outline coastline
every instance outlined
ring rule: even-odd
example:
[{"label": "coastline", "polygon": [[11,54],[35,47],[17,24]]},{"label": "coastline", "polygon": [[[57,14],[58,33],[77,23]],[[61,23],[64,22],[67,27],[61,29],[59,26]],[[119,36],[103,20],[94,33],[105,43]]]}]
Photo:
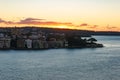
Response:
[{"label": "coastline", "polygon": [[67,30],[63,31],[59,30],[50,29],[34,28],[18,28],[14,27],[16,28],[2,29],[7,31],[5,32],[1,32],[0,35],[0,50],[38,50],[53,49],[70,48],[96,48],[103,47],[103,44],[96,43],[97,41],[97,39],[96,39],[86,32],[81,32],[74,30],[75,31]]},{"label": "coastline", "polygon": [[102,44],[95,43],[93,44],[89,44],[83,47],[81,46],[71,46],[60,48],[0,48],[0,50],[42,50],[55,49],[76,49],[89,48],[103,48],[105,46]]}]

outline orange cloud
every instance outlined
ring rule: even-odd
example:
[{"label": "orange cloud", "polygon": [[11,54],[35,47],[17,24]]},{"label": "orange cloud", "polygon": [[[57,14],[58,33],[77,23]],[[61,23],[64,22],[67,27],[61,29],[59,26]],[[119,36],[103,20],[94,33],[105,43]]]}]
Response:
[{"label": "orange cloud", "polygon": [[19,23],[18,21],[17,24],[24,24],[33,25],[31,24],[36,25],[49,25],[53,26],[51,25],[57,26],[62,25],[73,26],[73,24],[71,23],[64,23],[51,21],[42,21],[46,19],[41,19],[31,18],[27,18],[23,20],[22,19]]},{"label": "orange cloud", "polygon": [[86,23],[83,23],[79,25],[74,25],[73,23],[69,22],[61,22],[51,21],[47,21],[44,19],[32,18],[28,18],[21,20],[17,22],[10,21],[6,21],[0,18],[0,23],[2,27],[4,23],[4,26],[21,26],[19,27],[24,26],[36,26],[47,27],[45,26],[52,28],[61,28],[76,29],[88,30],[103,31],[112,31],[110,30],[118,31],[119,30],[118,27],[108,26],[110,25],[102,27],[101,27],[97,25],[90,25]]},{"label": "orange cloud", "polygon": [[62,22],[50,21],[46,21],[45,19],[31,18],[28,18],[21,20],[17,22],[9,21],[7,21],[0,19],[0,23],[4,23],[5,26],[38,26],[45,27],[48,26],[46,27],[57,28],[63,28],[76,29],[77,28],[76,25],[72,24],[74,23],[66,22]]},{"label": "orange cloud", "polygon": [[47,25],[50,26],[48,25],[53,26],[58,26],[62,25],[71,26],[76,26],[71,23],[61,22],[49,21],[45,21],[45,19],[29,18],[27,18],[22,20],[21,20],[18,22],[7,21],[0,19],[0,23],[3,23],[9,25],[7,24],[16,25],[40,25],[38,26],[43,25]]}]

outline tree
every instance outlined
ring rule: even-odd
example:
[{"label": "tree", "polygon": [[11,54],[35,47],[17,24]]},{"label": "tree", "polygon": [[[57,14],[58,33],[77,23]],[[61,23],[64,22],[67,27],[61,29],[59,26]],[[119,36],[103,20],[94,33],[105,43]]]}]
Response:
[{"label": "tree", "polygon": [[93,43],[98,41],[94,38],[91,38],[86,41],[90,41],[90,43]]}]

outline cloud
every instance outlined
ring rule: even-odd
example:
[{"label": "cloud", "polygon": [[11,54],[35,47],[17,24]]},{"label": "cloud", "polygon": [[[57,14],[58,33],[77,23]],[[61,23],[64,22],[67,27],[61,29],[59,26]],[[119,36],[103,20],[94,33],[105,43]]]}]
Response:
[{"label": "cloud", "polygon": [[66,26],[67,28],[76,29],[82,29],[97,30],[101,29],[112,30],[117,30],[118,28],[119,27],[109,26],[109,25],[102,27],[104,28],[97,26],[99,25],[90,25],[86,23],[83,23],[79,25],[74,25],[73,23],[69,22],[62,22],[52,21],[48,21],[45,19],[31,18],[26,18],[21,20],[17,22],[11,21],[7,21],[0,18],[0,23],[4,23],[6,27],[7,26],[36,26],[49,27]]},{"label": "cloud", "polygon": [[57,26],[62,25],[73,26],[73,24],[71,23],[65,23],[52,21],[45,21],[45,19],[41,19],[31,18],[27,18],[23,20],[21,20],[18,22],[17,23],[17,24],[21,24],[34,25],[52,25],[50,26],[54,25]]},{"label": "cloud", "polygon": [[108,29],[114,29],[118,27],[116,27],[105,27]]},{"label": "cloud", "polygon": [[29,21],[38,20],[46,20],[44,19],[33,18],[26,18],[25,21]]},{"label": "cloud", "polygon": [[112,26],[107,25],[106,28],[109,29],[114,29],[118,27]]},{"label": "cloud", "polygon": [[63,25],[72,26],[74,24],[70,23],[64,23],[51,21],[48,21],[44,22],[40,22],[40,24],[47,25],[45,24],[50,25]]},{"label": "cloud", "polygon": [[19,20],[21,21],[16,23],[21,24],[36,24],[40,22],[41,20],[45,20],[46,19],[42,19],[32,18],[27,18],[23,20]]},{"label": "cloud", "polygon": [[79,26],[90,26],[86,23],[84,23]]},{"label": "cloud", "polygon": [[0,23],[5,23],[7,21],[5,21],[0,18]]},{"label": "cloud", "polygon": [[11,21],[6,21],[2,19],[0,19],[0,23],[4,23],[6,25],[19,26],[25,25],[38,26],[49,26],[47,27],[52,26],[66,26],[73,27],[73,28],[77,26],[72,23],[68,22],[62,22],[50,21],[46,21],[45,19],[31,18],[26,18],[17,22]]},{"label": "cloud", "polygon": [[93,26],[88,27],[90,28],[97,28],[99,26],[97,25],[93,25]]},{"label": "cloud", "polygon": [[0,18],[0,23],[9,24],[15,24],[15,22],[10,21],[6,21]]}]

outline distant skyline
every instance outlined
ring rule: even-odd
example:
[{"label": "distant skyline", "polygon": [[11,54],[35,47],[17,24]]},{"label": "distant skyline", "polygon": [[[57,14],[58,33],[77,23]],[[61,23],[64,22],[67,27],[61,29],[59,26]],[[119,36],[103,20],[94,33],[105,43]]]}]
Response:
[{"label": "distant skyline", "polygon": [[102,31],[120,31],[120,0],[0,0],[0,25],[1,27],[10,26],[10,27],[15,26],[41,26],[45,27],[45,26],[49,27],[60,28],[81,29],[89,30]]}]

